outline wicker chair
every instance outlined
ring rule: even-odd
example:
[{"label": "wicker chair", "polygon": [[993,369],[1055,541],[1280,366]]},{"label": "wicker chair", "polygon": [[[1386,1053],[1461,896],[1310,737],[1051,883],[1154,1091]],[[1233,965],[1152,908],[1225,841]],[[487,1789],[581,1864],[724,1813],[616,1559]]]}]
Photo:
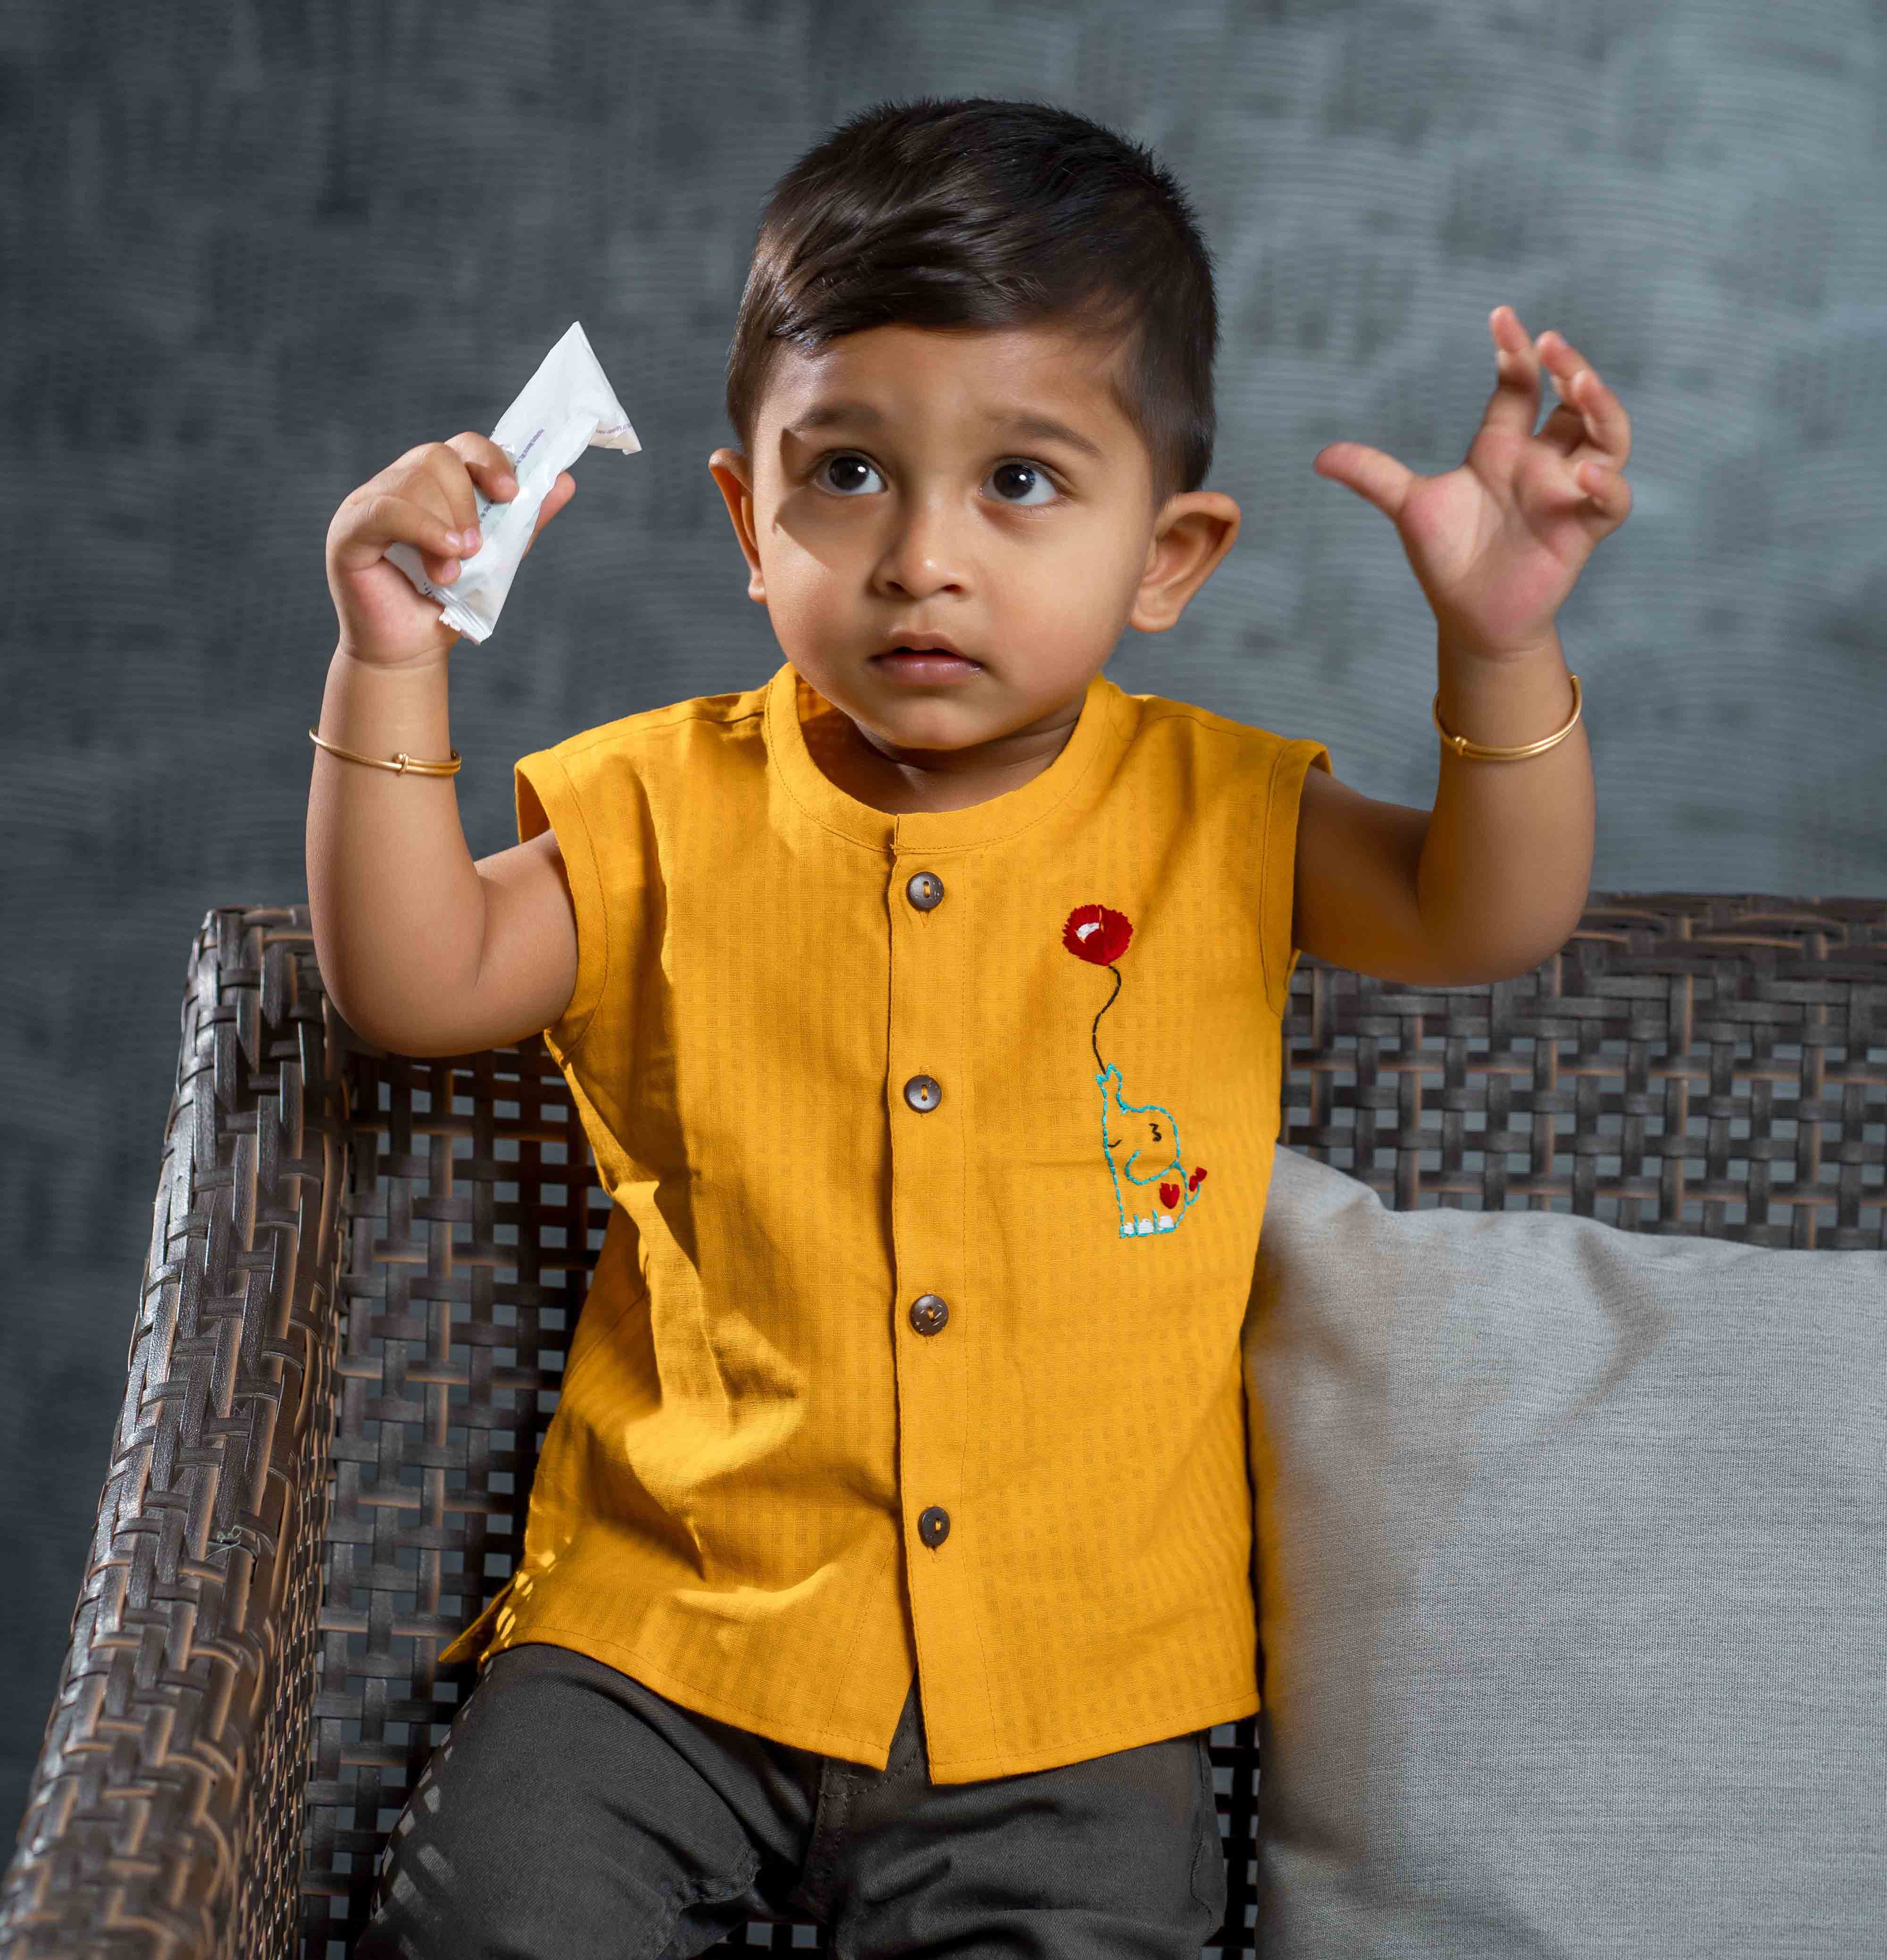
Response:
[{"label": "wicker chair", "polygon": [[[469,1669],[436,1673],[435,1655],[495,1590],[519,1555],[531,1477],[607,1211],[564,1083],[539,1039],[459,1058],[402,1058],[362,1044],[336,1016],[320,984],[305,906],[222,908],[206,915],[188,966],[178,1066],[125,1393],[66,1659],[0,1911],[0,1950],[11,1955],[341,1956],[365,1921],[382,1842],[469,1681]],[[1443,991],[1377,982],[1304,956],[1293,983],[1282,1141],[1368,1181],[1392,1204],[1569,1210],[1635,1230],[1699,1233],[1779,1247],[1887,1246],[1887,900],[1598,894],[1561,952],[1515,981]],[[1253,1717],[1214,1737],[1231,1847],[1253,1844],[1258,1758]],[[1232,1857],[1223,1954],[1251,1952],[1249,1853]],[[725,1948],[795,1950],[794,1923],[757,1920]]]}]

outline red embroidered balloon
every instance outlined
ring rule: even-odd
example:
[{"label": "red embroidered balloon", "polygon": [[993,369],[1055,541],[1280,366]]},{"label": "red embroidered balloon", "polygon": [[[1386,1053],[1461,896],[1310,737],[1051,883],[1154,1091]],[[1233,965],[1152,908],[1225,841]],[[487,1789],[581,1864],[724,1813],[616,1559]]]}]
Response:
[{"label": "red embroidered balloon", "polygon": [[1107,967],[1120,958],[1127,948],[1134,928],[1125,915],[1097,903],[1079,906],[1070,913],[1064,928],[1063,941],[1066,949],[1091,963]]}]

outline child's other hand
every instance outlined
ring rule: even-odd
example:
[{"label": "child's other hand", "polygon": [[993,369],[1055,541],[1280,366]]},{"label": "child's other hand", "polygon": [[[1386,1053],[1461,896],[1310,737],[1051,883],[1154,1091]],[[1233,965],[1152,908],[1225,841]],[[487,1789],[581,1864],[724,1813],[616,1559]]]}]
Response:
[{"label": "child's other hand", "polygon": [[[478,549],[475,539],[462,542],[456,533],[475,533],[478,516],[475,488],[491,501],[509,501],[518,491],[504,450],[486,436],[466,431],[448,441],[434,441],[410,450],[344,499],[331,521],[326,542],[326,576],[339,622],[339,644],[354,657],[372,665],[400,665],[443,659],[460,635],[443,620],[440,604],[418,591],[404,573],[383,555],[388,544],[404,542],[420,552],[427,576],[445,585],[458,576],[459,561]],[[574,494],[574,477],[564,471],[543,500],[526,555],[543,528]]]},{"label": "child's other hand", "polygon": [[[1326,446],[1312,463],[1320,474],[1349,485],[1394,520],[1413,570],[1449,645],[1492,659],[1521,657],[1550,639],[1556,615],[1596,543],[1625,522],[1632,494],[1622,473],[1631,450],[1631,424],[1621,404],[1577,352],[1552,329],[1533,342],[1510,307],[1500,307],[1490,317],[1499,379],[1464,465],[1444,475],[1422,478],[1383,452],[1348,441]],[[1561,401],[1536,434],[1542,366],[1551,371]]]}]

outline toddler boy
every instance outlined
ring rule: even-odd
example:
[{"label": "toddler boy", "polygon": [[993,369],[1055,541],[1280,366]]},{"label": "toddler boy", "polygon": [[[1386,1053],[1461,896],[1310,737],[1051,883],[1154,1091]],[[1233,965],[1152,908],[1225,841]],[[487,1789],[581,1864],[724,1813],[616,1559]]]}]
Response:
[{"label": "toddler boy", "polygon": [[[1142,149],[1045,104],[977,100],[880,106],[838,129],[780,180],[762,222],[728,363],[729,447],[710,463],[786,662],[764,685],[624,716],[517,763],[518,847],[473,867],[443,788],[349,763],[448,751],[437,615],[378,555],[399,535],[450,578],[450,522],[506,486],[503,453],[472,434],[410,455],[329,534],[341,635],[310,814],[310,896],[324,975],[354,1025],[406,1053],[462,1053],[542,1030],[570,1084],[613,1208],[532,1494],[524,1562],[443,1659],[483,1669],[389,1841],[377,1914],[360,1955],[694,1955],[758,1912],[818,1920],[844,1955],[1195,1955],[1226,1904],[1209,1733],[1259,1708],[1241,1334],[1280,1115],[1280,1027],[1298,953],[1444,985],[1528,969],[1563,942],[1584,903],[1593,820],[1590,762],[1551,619],[1562,593],[1520,542],[1474,551],[1479,515],[1542,461],[1532,412],[1544,349],[1495,314],[1502,377],[1478,447],[1500,465],[1425,480],[1353,444],[1317,460],[1396,517],[1441,628],[1443,782],[1434,814],[1364,799],[1329,775],[1328,749],[1107,679],[1120,629],[1167,630],[1237,538],[1238,506],[1209,490],[1216,313],[1209,256],[1179,187]],[[1587,444],[1550,486],[1589,548],[1624,512],[1578,471],[1623,458],[1623,413],[1587,375]]]}]

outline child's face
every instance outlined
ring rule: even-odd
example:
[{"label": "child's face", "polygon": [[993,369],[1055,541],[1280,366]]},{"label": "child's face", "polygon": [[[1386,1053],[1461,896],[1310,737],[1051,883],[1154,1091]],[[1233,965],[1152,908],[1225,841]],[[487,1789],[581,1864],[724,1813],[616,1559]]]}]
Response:
[{"label": "child's face", "polygon": [[[1105,387],[1110,354],[1050,328],[934,330],[895,324],[840,337],[815,357],[783,349],[756,421],[752,458],[724,447],[710,460],[750,569],[749,596],[765,603],[785,657],[907,782],[968,782],[1047,766],[1078,718],[1088,682],[1106,663],[1125,625],[1155,632],[1170,627],[1237,536],[1239,508],[1219,492],[1189,492],[1153,511],[1148,451]],[[910,634],[944,634],[976,667],[956,679],[907,679],[874,657]],[[1072,435],[1016,428],[1015,418],[1052,418]]]}]

